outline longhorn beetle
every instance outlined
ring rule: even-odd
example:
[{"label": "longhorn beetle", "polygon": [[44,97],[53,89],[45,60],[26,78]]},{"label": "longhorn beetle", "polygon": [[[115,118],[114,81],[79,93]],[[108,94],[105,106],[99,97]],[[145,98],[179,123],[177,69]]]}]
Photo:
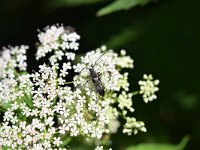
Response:
[{"label": "longhorn beetle", "polygon": [[[103,55],[107,54],[105,53],[103,53],[97,60],[93,66],[90,67],[92,68],[87,68],[89,71],[89,75],[92,81],[96,91],[99,95],[104,96],[105,94],[104,86],[103,85],[101,81],[100,76],[101,75],[100,72],[95,72],[94,67]],[[81,70],[82,71],[84,68]]]}]

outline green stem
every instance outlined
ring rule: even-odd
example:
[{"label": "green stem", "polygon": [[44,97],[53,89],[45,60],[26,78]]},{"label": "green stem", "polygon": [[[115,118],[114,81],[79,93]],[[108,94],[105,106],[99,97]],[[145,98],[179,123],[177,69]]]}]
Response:
[{"label": "green stem", "polygon": [[140,94],[139,93],[139,91],[135,91],[130,94],[133,94],[133,96],[136,95]]},{"label": "green stem", "polygon": [[75,81],[72,81],[68,82],[63,83],[65,84],[73,84],[74,82]]},{"label": "green stem", "polygon": [[126,119],[126,117],[122,112],[118,112],[121,117],[123,117],[123,119]]}]

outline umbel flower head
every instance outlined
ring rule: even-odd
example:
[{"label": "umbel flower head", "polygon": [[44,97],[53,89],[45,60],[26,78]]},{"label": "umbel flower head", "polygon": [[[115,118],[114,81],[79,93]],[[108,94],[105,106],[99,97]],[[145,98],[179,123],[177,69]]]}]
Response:
[{"label": "umbel flower head", "polygon": [[[105,135],[116,133],[120,124],[118,120],[121,116],[126,122],[123,126],[123,132],[129,135],[138,133],[138,131],[146,132],[145,124],[141,121],[137,121],[133,115],[129,116],[127,112],[134,112],[135,108],[133,108],[132,98],[135,92],[130,92],[128,78],[129,73],[122,70],[125,68],[133,68],[133,59],[126,55],[126,50],[121,50],[120,55],[112,50],[108,49],[104,46],[88,52],[82,56],[80,62],[75,61],[76,57],[75,51],[79,49],[79,43],[77,42],[81,37],[71,28],[67,28],[58,25],[54,25],[46,28],[38,34],[39,42],[36,54],[36,61],[47,56],[49,60],[49,64],[43,64],[38,66],[38,71],[29,74],[26,69],[27,65],[26,51],[29,46],[19,46],[6,48],[1,52],[0,63],[0,102],[1,112],[3,116],[3,121],[0,125],[0,147],[7,149],[32,149],[36,150],[43,149],[66,149],[70,144],[71,137],[77,138],[82,137],[87,141],[97,146],[96,149],[103,149],[101,142]],[[140,89],[139,93],[142,94],[145,102],[151,101],[156,98],[155,92],[157,91],[158,80],[153,81],[152,76],[144,75],[144,81],[139,81]],[[69,80],[69,76],[73,76],[73,80]]]},{"label": "umbel flower head", "polygon": [[144,95],[143,96],[144,102],[147,103],[150,101],[152,101],[158,97],[154,93],[160,89],[156,86],[159,84],[159,80],[153,80],[153,76],[151,74],[149,75],[144,74],[143,77],[144,81],[140,81],[138,82],[140,86],[140,94]]}]

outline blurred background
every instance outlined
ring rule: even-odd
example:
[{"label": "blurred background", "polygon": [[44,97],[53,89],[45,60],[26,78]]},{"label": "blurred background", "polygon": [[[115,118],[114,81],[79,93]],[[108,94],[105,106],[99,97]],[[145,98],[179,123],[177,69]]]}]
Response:
[{"label": "blurred background", "polygon": [[[158,99],[146,105],[140,96],[133,97],[133,104],[136,109],[135,114],[138,120],[143,120],[146,124],[148,132],[130,136],[123,135],[120,129],[117,134],[112,135],[112,148],[122,150],[127,148],[134,149],[134,145],[136,150],[138,144],[145,143],[162,143],[167,145],[169,149],[178,144],[184,136],[189,135],[190,139],[185,148],[188,150],[196,150],[200,149],[200,87],[199,89],[200,79],[199,59],[200,53],[200,24],[199,20],[200,10],[200,1],[189,0],[0,0],[0,47],[11,45],[12,46],[24,44],[29,45],[31,49],[28,54],[30,67],[35,63],[31,61],[34,57],[35,51],[35,43],[38,41],[37,36],[38,32],[37,29],[41,30],[48,25],[59,23],[63,23],[64,26],[72,26],[76,28],[77,33],[81,35],[80,46],[80,54],[98,47],[104,44],[118,52],[122,49],[126,49],[128,54],[134,59],[135,68],[130,71],[131,91],[138,89],[137,81],[142,78],[143,73],[152,73],[156,79],[161,81],[158,94]],[[161,149],[155,147],[152,149]],[[149,148],[144,149],[149,150]]]}]

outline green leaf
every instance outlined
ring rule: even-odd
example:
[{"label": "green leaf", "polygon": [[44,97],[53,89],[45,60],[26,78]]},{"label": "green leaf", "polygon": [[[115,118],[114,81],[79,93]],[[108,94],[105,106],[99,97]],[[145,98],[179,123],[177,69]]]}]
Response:
[{"label": "green leaf", "polygon": [[23,115],[22,112],[18,111],[17,113],[17,117],[19,119],[17,120],[24,121],[27,119],[26,116]]},{"label": "green leaf", "polygon": [[65,137],[63,140],[62,145],[63,147],[67,145],[71,142],[72,138],[70,137]]},{"label": "green leaf", "polygon": [[166,144],[152,143],[148,143],[140,144],[136,146],[132,146],[127,148],[126,150],[183,150],[188,142],[189,141],[189,137],[187,136],[186,136],[181,140],[180,144],[176,145],[170,144]]},{"label": "green leaf", "polygon": [[8,146],[4,146],[3,145],[2,150],[7,150],[12,148]]},{"label": "green leaf", "polygon": [[31,95],[24,95],[23,99],[26,103],[29,108],[33,108],[33,105]]},{"label": "green leaf", "polygon": [[97,12],[97,16],[101,16],[105,15],[118,11],[123,10],[127,10],[133,7],[140,5],[142,6],[150,2],[152,0],[117,0],[112,3],[104,7]]},{"label": "green leaf", "polygon": [[4,112],[8,110],[7,109],[11,107],[11,103],[7,103],[1,102],[0,105],[0,111]]}]

